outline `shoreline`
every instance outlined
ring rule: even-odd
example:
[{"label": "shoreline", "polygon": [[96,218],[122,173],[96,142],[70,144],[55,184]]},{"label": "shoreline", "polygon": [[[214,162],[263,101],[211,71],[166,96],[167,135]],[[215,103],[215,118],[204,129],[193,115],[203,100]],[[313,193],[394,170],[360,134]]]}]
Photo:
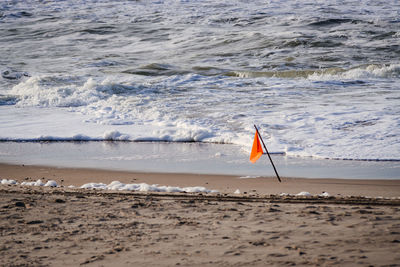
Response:
[{"label": "shoreline", "polygon": [[[250,162],[248,157],[250,152],[243,151],[242,147],[235,145],[202,143],[124,142],[113,142],[60,142],[40,143],[30,142],[22,143],[8,142],[0,143],[0,162],[11,164],[39,165],[72,168],[86,168],[151,173],[186,173],[240,176],[274,176],[275,174],[268,157],[261,158],[254,164]],[[280,154],[270,154],[281,177],[321,178],[366,179],[395,179],[400,180],[400,162],[394,161],[372,161],[334,160],[315,158],[285,156]]]},{"label": "shoreline", "polygon": [[400,180],[366,179],[326,179],[281,177],[282,181],[280,184],[275,177],[268,177],[246,178],[236,175],[216,175],[173,173],[159,173],[141,172],[109,170],[85,168],[69,168],[34,165],[17,165],[0,163],[0,179],[12,179],[18,182],[31,182],[40,179],[44,182],[51,180],[56,181],[59,186],[67,186],[71,185],[78,187],[88,183],[102,183],[109,184],[114,181],[118,181],[127,184],[137,184],[141,183],[152,184],[156,184],[162,186],[171,186],[186,187],[201,186],[211,190],[218,190],[220,193],[233,194],[238,188],[241,194],[277,195],[284,193],[289,194],[297,194],[301,192],[308,192],[313,195],[317,195],[327,192],[330,196],[339,197],[354,196],[394,198],[400,197]]}]

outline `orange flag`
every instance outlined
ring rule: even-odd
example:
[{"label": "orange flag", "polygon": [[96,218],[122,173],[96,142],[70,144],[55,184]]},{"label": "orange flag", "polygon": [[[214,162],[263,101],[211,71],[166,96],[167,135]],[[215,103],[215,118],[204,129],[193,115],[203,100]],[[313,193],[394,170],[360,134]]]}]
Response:
[{"label": "orange flag", "polygon": [[256,131],[255,135],[251,152],[250,156],[250,160],[253,164],[254,163],[262,156],[263,152],[263,150],[258,136],[258,132]]}]

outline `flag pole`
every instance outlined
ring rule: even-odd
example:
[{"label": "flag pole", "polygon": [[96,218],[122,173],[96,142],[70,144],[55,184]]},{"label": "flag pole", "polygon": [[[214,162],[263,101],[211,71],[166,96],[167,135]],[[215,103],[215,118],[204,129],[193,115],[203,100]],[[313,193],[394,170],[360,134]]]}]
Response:
[{"label": "flag pole", "polygon": [[266,150],[268,156],[272,165],[276,175],[279,182],[281,182],[281,180],[279,176],[275,166],[270,155],[264,142],[260,134],[259,133],[258,129],[255,124],[254,126],[255,128],[257,133],[260,138],[265,150]]}]

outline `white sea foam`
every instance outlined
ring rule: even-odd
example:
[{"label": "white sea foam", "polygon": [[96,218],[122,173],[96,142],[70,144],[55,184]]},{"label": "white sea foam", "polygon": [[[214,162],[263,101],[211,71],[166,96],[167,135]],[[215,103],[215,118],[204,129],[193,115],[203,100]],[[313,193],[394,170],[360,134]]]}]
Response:
[{"label": "white sea foam", "polygon": [[[198,142],[232,143],[242,145],[246,154],[250,149],[253,130],[249,121],[254,122],[259,125],[262,134],[271,152],[278,152],[293,156],[310,156],[326,158],[359,159],[399,159],[399,136],[397,124],[399,120],[394,105],[397,93],[386,92],[380,99],[371,88],[371,95],[365,95],[365,92],[339,92],[338,97],[343,94],[350,95],[337,106],[339,99],[329,98],[329,102],[323,103],[313,100],[313,93],[293,91],[301,99],[309,98],[305,107],[294,105],[289,102],[280,104],[276,111],[271,111],[269,116],[262,116],[263,111],[255,109],[242,110],[240,98],[233,93],[225,99],[233,105],[231,109],[225,109],[224,105],[216,104],[216,110],[206,116],[192,106],[190,99],[174,104],[169,104],[155,95],[145,96],[155,103],[148,107],[143,107],[141,103],[142,95],[123,96],[107,95],[102,92],[104,86],[101,82],[95,85],[93,80],[89,80],[83,86],[72,89],[69,96],[64,99],[64,93],[58,93],[58,89],[40,88],[30,89],[32,81],[37,82],[39,78],[31,77],[29,82],[18,84],[12,92],[22,97],[17,105],[19,109],[2,107],[4,112],[0,118],[2,127],[0,136],[1,140],[110,140]],[[262,104],[264,91],[254,91],[255,97],[259,96],[258,105]],[[179,117],[179,104],[189,116]],[[278,99],[283,96],[291,92],[277,90]],[[352,105],[353,98],[357,99],[359,94],[361,99],[357,105]],[[232,117],[232,109],[234,114],[242,112],[247,115]],[[12,112],[15,121],[10,121],[9,117]],[[202,101],[199,97],[196,101],[201,105]],[[234,118],[226,123],[225,118]],[[218,101],[218,93],[213,98]],[[303,80],[296,83],[309,83]],[[206,100],[202,105],[208,105]],[[33,112],[27,114],[28,109]]]},{"label": "white sea foam", "polygon": [[43,185],[46,187],[58,187],[58,186],[57,182],[53,180],[50,180],[46,182],[47,183]]},{"label": "white sea foam", "polygon": [[[156,192],[181,193],[181,192],[194,193],[218,193],[218,190],[211,190],[201,186],[187,187],[164,186],[156,185],[150,185],[145,183],[135,184],[125,184],[118,181],[114,181],[109,184],[99,183],[87,183],[79,187],[85,189],[113,190],[126,191]],[[28,182],[21,182],[20,185],[25,186],[35,186],[54,187],[58,187],[57,181],[50,180],[45,183],[44,184],[40,178],[36,181]],[[0,184],[7,185],[15,185],[20,184],[14,180],[0,179]],[[70,184],[69,188],[77,188]]]},{"label": "white sea foam", "polygon": [[24,186],[42,186],[46,185],[41,181],[43,180],[39,179],[37,181],[27,182],[22,182],[21,185]]},{"label": "white sea foam", "polygon": [[[302,196],[309,197],[314,196],[308,192],[304,191],[303,191],[299,193],[294,195],[292,194],[284,193],[280,193],[280,196]],[[316,196],[323,197],[330,197],[330,194],[328,192],[324,192],[318,195]]]},{"label": "white sea foam", "polygon": [[317,71],[312,74],[308,76],[308,79],[316,81],[351,81],[359,82],[366,79],[387,78],[400,77],[400,64],[379,65],[371,64],[371,65],[355,67],[348,70],[329,72]]},{"label": "white sea foam", "polygon": [[330,194],[328,192],[324,192],[320,194],[317,196],[324,197],[330,197]]},{"label": "white sea foam", "polygon": [[260,176],[256,176],[246,175],[248,176],[242,176],[238,178],[240,179],[253,179],[260,178]]},{"label": "white sea foam", "polygon": [[114,181],[109,184],[97,183],[90,183],[82,185],[80,188],[89,189],[115,190],[133,191],[152,192],[177,192],[200,193],[215,193],[219,192],[215,190],[210,190],[204,187],[199,186],[195,187],[182,187],[184,188],[178,187],[168,186],[150,185],[145,183],[135,184],[125,184],[118,181]]},{"label": "white sea foam", "polygon": [[308,196],[306,197],[311,196],[313,195],[309,193],[310,192],[303,191],[295,195],[298,196]]},{"label": "white sea foam", "polygon": [[[309,192],[303,191],[297,194],[281,193],[280,192],[280,196],[303,196],[307,197],[316,196],[314,195],[310,194]],[[318,195],[317,196],[322,197],[330,197],[330,194],[328,192],[324,192]]]},{"label": "white sea foam", "polygon": [[7,185],[14,185],[18,183],[14,180],[10,179],[0,179],[0,184]]}]

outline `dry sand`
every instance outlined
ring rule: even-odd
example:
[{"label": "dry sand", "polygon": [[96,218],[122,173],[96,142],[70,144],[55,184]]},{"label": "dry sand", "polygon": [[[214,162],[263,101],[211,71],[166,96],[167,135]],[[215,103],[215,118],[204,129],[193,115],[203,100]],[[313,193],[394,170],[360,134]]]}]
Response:
[{"label": "dry sand", "polygon": [[[27,187],[11,185],[0,186],[0,223],[1,235],[0,254],[2,266],[191,266],[400,266],[400,204],[399,181],[283,179],[282,184],[273,179],[240,179],[236,177],[175,174],[144,174],[108,171],[4,165],[0,166],[0,178],[15,179],[21,181],[42,178],[55,180],[59,183],[80,185],[87,182],[109,182],[115,180],[127,183],[141,182],[183,186],[205,186],[210,189],[219,189],[222,194],[204,194],[117,192],[59,188]],[[326,191],[335,196],[327,198],[315,197],[281,197],[269,194],[282,192],[295,193],[306,191],[315,194]],[[389,198],[342,197],[346,195],[369,195],[377,197],[381,195]],[[249,193],[242,195],[232,195],[236,188]]]}]

